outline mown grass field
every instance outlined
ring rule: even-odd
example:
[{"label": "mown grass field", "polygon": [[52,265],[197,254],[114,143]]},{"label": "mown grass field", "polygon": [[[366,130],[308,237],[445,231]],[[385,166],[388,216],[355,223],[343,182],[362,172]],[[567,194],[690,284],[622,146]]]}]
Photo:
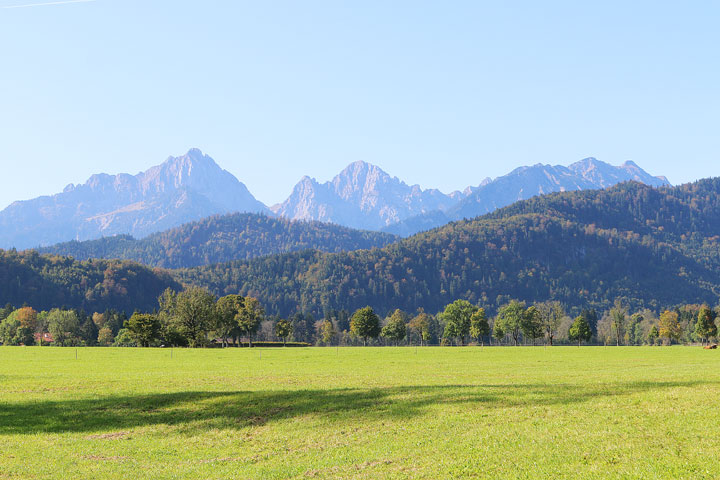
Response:
[{"label": "mown grass field", "polygon": [[691,347],[413,348],[350,348],[186,350],[144,349],[90,348],[72,349],[41,347],[1,347],[0,352],[0,478],[68,478],[97,479],[120,478],[265,478],[720,478],[720,352]]}]

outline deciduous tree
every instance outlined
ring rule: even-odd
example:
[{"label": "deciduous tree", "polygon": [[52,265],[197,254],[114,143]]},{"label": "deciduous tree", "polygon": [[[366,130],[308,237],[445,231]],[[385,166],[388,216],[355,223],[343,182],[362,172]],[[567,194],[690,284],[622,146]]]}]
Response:
[{"label": "deciduous tree", "polygon": [[542,315],[536,306],[531,306],[524,311],[521,327],[524,336],[531,339],[534,345],[536,339],[542,337],[544,332],[543,326]]},{"label": "deciduous tree", "polygon": [[391,341],[396,345],[406,337],[407,333],[407,315],[402,310],[396,309],[390,316],[386,325],[381,329],[381,335]]},{"label": "deciduous tree", "polygon": [[36,311],[29,307],[24,307],[17,310],[11,311],[5,319],[0,322],[0,342],[6,345],[33,345],[35,342],[34,334],[37,328],[37,319],[38,315]]},{"label": "deciduous tree", "polygon": [[332,321],[327,317],[322,323],[320,327],[320,334],[322,342],[326,345],[331,345],[336,334],[337,333]]},{"label": "deciduous tree", "polygon": [[215,332],[221,337],[222,345],[224,348],[228,343],[228,338],[239,329],[237,318],[238,314],[243,307],[245,302],[244,297],[232,294],[222,297],[217,300],[216,307],[217,313],[216,317]]},{"label": "deciduous tree", "polygon": [[281,319],[276,322],[274,329],[276,336],[282,339],[282,340],[285,347],[287,339],[293,334],[293,324],[289,321],[285,319]]},{"label": "deciduous tree", "polygon": [[445,330],[444,337],[449,338],[459,338],[462,345],[465,345],[465,338],[470,332],[471,317],[478,308],[465,300],[457,300],[452,303],[447,305],[441,315],[442,320],[445,322]]},{"label": "deciduous tree", "polygon": [[568,332],[568,337],[570,340],[577,341],[579,347],[582,341],[588,342],[592,336],[592,331],[589,323],[585,317],[581,315],[576,318],[570,328]]},{"label": "deciduous tree", "polygon": [[655,345],[657,340],[659,337],[659,333],[658,329],[656,325],[652,325],[648,332],[647,339],[649,344],[651,345]]},{"label": "deciduous tree", "polygon": [[125,323],[124,327],[135,342],[142,347],[148,347],[159,337],[160,331],[160,323],[156,315],[139,313],[135,312]]},{"label": "deciduous tree", "polygon": [[252,337],[257,331],[265,317],[265,312],[259,301],[253,297],[246,297],[243,306],[237,314],[236,319],[241,332],[248,336],[249,346],[252,347]]},{"label": "deciduous tree", "polygon": [[610,310],[610,314],[612,325],[616,335],[616,346],[619,346],[620,338],[622,338],[623,331],[627,316],[628,308],[622,304],[622,303],[618,298],[615,302],[614,307]]},{"label": "deciduous tree", "polygon": [[176,295],[174,309],[174,316],[178,324],[180,333],[185,337],[190,347],[197,347],[206,345],[208,333],[215,324],[216,307],[215,306],[215,297],[205,289],[195,287],[182,291]]},{"label": "deciduous tree", "polygon": [[410,330],[415,332],[420,340],[420,345],[422,346],[424,342],[430,341],[431,335],[431,330],[430,332],[431,320],[430,315],[422,311],[410,320],[409,325]]},{"label": "deciduous tree", "polygon": [[470,328],[470,336],[476,339],[483,345],[483,339],[485,336],[490,334],[490,328],[486,314],[486,313],[484,308],[479,308],[471,315]]},{"label": "deciduous tree", "polygon": [[696,322],[695,331],[696,335],[702,340],[703,344],[711,338],[717,336],[717,327],[714,321],[715,317],[714,313],[707,305],[703,305],[698,312],[697,324]]},{"label": "deciduous tree", "polygon": [[543,330],[548,341],[551,347],[553,344],[554,338],[560,325],[561,320],[565,317],[565,312],[561,303],[556,301],[551,301],[538,304],[537,308],[539,312]]},{"label": "deciduous tree", "polygon": [[351,333],[363,339],[363,345],[366,346],[368,338],[377,338],[381,331],[379,318],[371,307],[367,306],[356,311],[352,316],[350,324]]},{"label": "deciduous tree", "polygon": [[671,341],[679,339],[682,332],[678,320],[678,316],[677,312],[666,310],[660,315],[659,322],[659,336],[665,339],[665,343],[671,343]]},{"label": "deciduous tree", "polygon": [[101,346],[108,346],[112,344],[114,340],[113,334],[111,329],[107,326],[103,326],[98,333],[98,338],[97,343]]},{"label": "deciduous tree", "polygon": [[509,334],[513,339],[515,345],[517,346],[519,343],[522,327],[525,317],[525,304],[513,299],[507,304],[503,306],[499,309],[496,321],[496,329],[500,328],[502,332]]}]

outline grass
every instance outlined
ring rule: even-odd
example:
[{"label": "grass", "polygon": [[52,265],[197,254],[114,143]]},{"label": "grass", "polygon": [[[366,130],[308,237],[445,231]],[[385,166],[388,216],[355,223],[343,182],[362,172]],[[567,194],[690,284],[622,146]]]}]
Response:
[{"label": "grass", "polygon": [[85,348],[76,349],[0,347],[0,478],[133,478],[259,478],[720,478],[720,353],[695,347],[409,348],[350,348],[186,350],[142,349]]}]

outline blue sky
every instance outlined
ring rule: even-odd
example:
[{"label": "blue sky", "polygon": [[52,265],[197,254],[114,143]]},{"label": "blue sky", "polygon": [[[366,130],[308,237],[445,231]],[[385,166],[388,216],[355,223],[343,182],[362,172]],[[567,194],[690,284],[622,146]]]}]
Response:
[{"label": "blue sky", "polygon": [[[270,205],[284,199],[303,174],[325,181],[353,160],[366,160],[409,182],[450,191],[506,173],[516,166],[537,163],[568,164],[590,155],[617,165],[628,159],[677,183],[720,174],[720,28],[720,2],[563,2],[281,1],[97,0],[88,2],[16,8],[0,8],[0,147],[2,151],[0,209],[14,200],[60,191],[66,184],[84,182],[92,173],[135,173],[196,145],[244,182],[258,199]],[[0,0],[0,7],[40,3],[44,0]]]}]

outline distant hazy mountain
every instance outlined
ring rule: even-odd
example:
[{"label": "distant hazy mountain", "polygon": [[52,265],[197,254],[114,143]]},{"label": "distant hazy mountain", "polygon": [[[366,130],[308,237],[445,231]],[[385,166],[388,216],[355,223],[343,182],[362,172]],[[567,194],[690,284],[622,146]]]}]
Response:
[{"label": "distant hazy mountain", "polygon": [[289,198],[284,202],[272,208],[275,213],[294,220],[314,220],[334,223],[355,228],[378,230],[417,215],[438,210],[444,210],[456,204],[465,195],[459,192],[447,195],[435,189],[422,190],[418,185],[410,186],[395,177],[392,177],[375,165],[359,161],[351,164],[330,181],[322,184],[306,175],[295,187]]},{"label": "distant hazy mountain", "polygon": [[16,247],[20,249],[52,244],[73,239],[84,240],[117,234],[129,234],[140,237],[212,215],[231,212],[269,212],[265,206],[253,197],[243,183],[217,165],[213,159],[196,149],[192,149],[184,156],[168,158],[165,162],[137,175],[122,174],[114,175],[100,174],[92,176],[84,185],[68,185],[62,193],[14,203],[0,212],[0,248]]},{"label": "distant hazy mountain", "polygon": [[384,228],[387,232],[405,236],[446,224],[450,221],[477,217],[518,201],[528,199],[534,196],[556,192],[605,188],[627,181],[635,181],[654,187],[670,185],[665,177],[654,177],[643,170],[633,162],[627,162],[620,166],[614,166],[593,158],[586,158],[567,167],[538,164],[531,166],[517,168],[507,175],[498,178],[492,181],[486,181],[478,187],[466,191],[466,195],[449,208],[413,217]]},{"label": "distant hazy mountain", "polygon": [[494,180],[486,179],[477,186],[448,194],[407,184],[376,166],[363,162],[352,163],[329,182],[320,183],[306,175],[294,188],[286,201],[269,209],[253,197],[243,183],[217,165],[213,159],[193,148],[185,156],[168,158],[165,162],[139,174],[93,175],[85,184],[68,186],[62,193],[14,203],[0,213],[0,248],[14,247],[21,249],[52,245],[72,240],[83,241],[122,234],[139,238],[213,215],[240,212],[277,214],[291,220],[308,220],[331,223],[357,229],[380,231],[406,236],[464,218],[472,218],[536,195],[554,192],[605,188],[631,179],[651,186],[669,185],[665,177],[653,177],[631,161],[616,167],[590,157],[568,166],[537,165],[519,168]]},{"label": "distant hazy mountain", "polygon": [[127,235],[120,235],[81,242],[71,241],[39,249],[40,253],[72,256],[75,260],[86,260],[92,258],[133,260],[149,266],[169,268],[184,268],[238,260],[245,260],[267,255],[311,249],[326,252],[339,252],[383,247],[399,239],[395,235],[373,231],[363,231],[326,223],[299,221],[271,217],[261,214],[236,213],[210,217],[154,234],[139,240]]}]

